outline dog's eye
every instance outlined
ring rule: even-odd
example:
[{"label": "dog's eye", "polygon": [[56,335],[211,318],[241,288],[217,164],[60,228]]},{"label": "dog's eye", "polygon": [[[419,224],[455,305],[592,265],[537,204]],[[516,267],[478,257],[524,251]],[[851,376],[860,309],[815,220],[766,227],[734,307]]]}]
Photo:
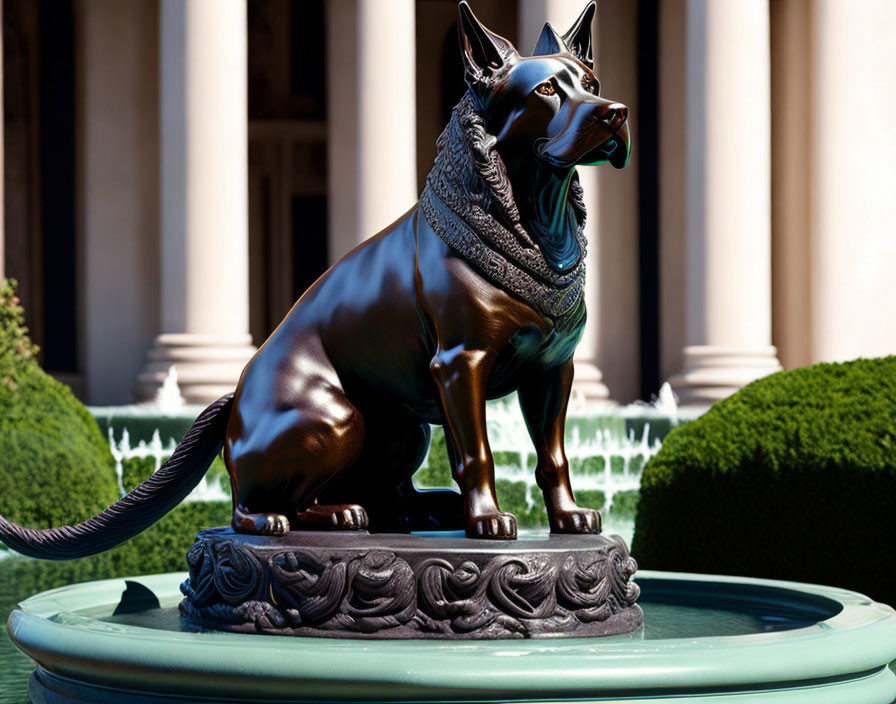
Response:
[{"label": "dog's eye", "polygon": [[597,94],[598,89],[598,85],[596,80],[589,76],[584,76],[582,80],[582,86],[584,90],[588,92],[593,94]]},{"label": "dog's eye", "polygon": [[552,80],[547,80],[538,85],[535,89],[536,92],[542,95],[550,96],[555,94],[556,90]]}]

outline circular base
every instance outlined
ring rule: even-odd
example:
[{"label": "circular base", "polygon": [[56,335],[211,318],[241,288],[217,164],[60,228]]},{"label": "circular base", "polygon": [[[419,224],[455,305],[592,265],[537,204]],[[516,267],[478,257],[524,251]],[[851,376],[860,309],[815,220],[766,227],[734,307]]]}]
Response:
[{"label": "circular base", "polygon": [[635,603],[640,591],[630,580],[637,568],[622,538],[597,535],[537,535],[513,541],[498,541],[402,534],[369,534],[365,532],[292,532],[280,538],[240,535],[227,527],[202,531],[187,556],[191,577],[182,587],[181,613],[196,626],[238,632],[282,635],[379,639],[416,638],[439,639],[477,639],[599,636],[631,632],[642,625],[642,611]]},{"label": "circular base", "polygon": [[737,701],[890,704],[896,697],[896,678],[886,665],[896,658],[896,611],[856,593],[826,587],[753,579],[643,572],[638,577],[645,616],[645,628],[629,634],[599,638],[497,641],[347,640],[181,631],[176,605],[184,573],[80,584],[46,592],[24,601],[9,619],[9,632],[16,645],[39,663],[29,690],[34,703],[155,704],[189,701],[215,702],[402,701],[429,702],[492,702],[522,700],[715,703]]}]

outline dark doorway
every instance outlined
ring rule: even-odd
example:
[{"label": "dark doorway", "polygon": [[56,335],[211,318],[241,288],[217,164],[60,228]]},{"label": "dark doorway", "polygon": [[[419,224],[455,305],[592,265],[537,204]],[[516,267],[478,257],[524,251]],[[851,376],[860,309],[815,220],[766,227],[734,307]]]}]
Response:
[{"label": "dark doorway", "polygon": [[658,0],[640,0],[638,7],[638,95],[639,117],[637,138],[639,147],[639,216],[640,353],[641,399],[648,400],[660,390],[660,324],[659,199],[659,135],[657,117],[659,113],[658,18]]},{"label": "dark doorway", "polygon": [[323,0],[248,0],[249,204],[250,281],[250,329],[256,344],[261,344],[278,324],[305,289],[325,271],[328,265],[326,83],[326,44],[325,8]]},{"label": "dark doorway", "polygon": [[78,372],[78,342],[77,319],[78,301],[75,224],[74,159],[74,21],[71,1],[4,0],[3,7],[4,115],[5,276],[17,279],[32,338],[41,348],[41,363],[50,372],[68,375]]}]

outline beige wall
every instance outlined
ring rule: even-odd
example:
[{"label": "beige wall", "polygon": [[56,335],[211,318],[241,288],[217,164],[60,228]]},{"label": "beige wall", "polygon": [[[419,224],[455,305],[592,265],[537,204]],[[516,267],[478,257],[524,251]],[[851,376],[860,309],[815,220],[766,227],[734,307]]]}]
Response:
[{"label": "beige wall", "polygon": [[117,0],[83,0],[76,5],[77,104],[76,109],[76,192],[83,300],[81,331],[87,401],[96,405],[127,402],[145,353],[159,327],[159,266],[158,13],[157,2],[124,3]]},{"label": "beige wall", "polygon": [[812,103],[812,0],[772,0],[771,5],[772,115],[772,206],[773,342],[778,348],[781,364],[788,369],[812,363],[810,296],[811,271],[810,202],[812,163],[811,137],[813,128]]},{"label": "beige wall", "polygon": [[626,104],[630,110],[629,127],[632,138],[632,156],[629,165],[622,172],[606,165],[597,168],[599,236],[598,270],[599,325],[597,363],[613,400],[625,403],[638,399],[640,392],[639,279],[638,149],[637,58],[637,17],[638,3],[630,0],[603,0],[598,3],[597,20],[598,43],[595,53],[595,72],[601,84],[601,95]]},{"label": "beige wall", "polygon": [[661,191],[659,220],[660,236],[660,379],[666,379],[682,368],[684,362],[683,349],[686,344],[686,184],[686,0],[660,0],[659,5],[659,68],[659,158]]}]

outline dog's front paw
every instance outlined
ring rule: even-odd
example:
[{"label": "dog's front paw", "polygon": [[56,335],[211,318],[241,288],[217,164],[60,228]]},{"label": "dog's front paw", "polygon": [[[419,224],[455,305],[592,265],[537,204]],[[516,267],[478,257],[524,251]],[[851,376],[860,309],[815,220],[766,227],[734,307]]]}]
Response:
[{"label": "dog's front paw", "polygon": [[597,510],[584,508],[575,509],[556,512],[551,521],[551,533],[600,533],[602,526],[601,514]]},{"label": "dog's front paw", "polygon": [[468,537],[477,538],[500,539],[517,539],[517,519],[513,514],[501,512],[500,513],[488,514],[480,516],[474,516],[468,519],[466,533]]}]

